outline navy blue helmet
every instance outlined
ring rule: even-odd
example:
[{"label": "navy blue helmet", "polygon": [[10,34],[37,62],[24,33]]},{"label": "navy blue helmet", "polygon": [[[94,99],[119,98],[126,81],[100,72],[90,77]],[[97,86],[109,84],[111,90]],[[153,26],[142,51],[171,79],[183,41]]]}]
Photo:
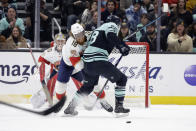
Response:
[{"label": "navy blue helmet", "polygon": [[115,15],[111,15],[107,17],[106,22],[106,23],[110,22],[114,22],[116,25],[120,25],[121,22],[119,17]]}]

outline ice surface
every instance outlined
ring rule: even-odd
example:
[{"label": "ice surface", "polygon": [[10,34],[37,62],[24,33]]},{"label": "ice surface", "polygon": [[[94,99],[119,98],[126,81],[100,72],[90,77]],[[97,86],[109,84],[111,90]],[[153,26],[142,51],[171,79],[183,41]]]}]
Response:
[{"label": "ice surface", "polygon": [[[87,111],[83,109],[79,109],[79,115],[75,117],[65,117],[63,114],[63,110],[58,114],[52,114],[48,116],[41,116],[26,112],[2,105],[0,105],[0,131],[196,131],[196,106],[169,105],[151,105],[151,107],[147,109],[141,108],[131,108],[130,116],[122,118],[114,118],[113,115],[109,113],[104,110],[97,110]],[[131,123],[126,123],[126,121],[131,121]],[[30,108],[29,106],[26,107]]]}]

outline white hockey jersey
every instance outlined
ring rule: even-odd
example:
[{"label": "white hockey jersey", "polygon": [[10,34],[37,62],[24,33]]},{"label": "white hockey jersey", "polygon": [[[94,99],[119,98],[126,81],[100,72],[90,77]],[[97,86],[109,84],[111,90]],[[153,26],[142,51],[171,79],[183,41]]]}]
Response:
[{"label": "white hockey jersey", "polygon": [[[46,49],[40,56],[38,60],[39,64],[39,70],[40,82],[45,81],[45,82],[47,85],[48,90],[52,96],[54,89],[56,80],[56,77],[52,77],[54,78],[50,81],[48,80],[52,79],[50,77],[55,65],[61,64],[60,63],[61,58],[62,60],[62,53],[57,51],[54,46],[50,48]],[[40,85],[40,89],[35,93],[34,93],[30,99],[30,101],[34,108],[40,108],[47,100],[46,96]],[[37,76],[36,76],[37,78],[39,77]]]},{"label": "white hockey jersey", "polygon": [[41,59],[44,59],[47,64],[55,64],[55,63],[60,61],[62,56],[62,53],[57,51],[55,48],[56,47],[53,47],[49,48],[42,53],[38,61],[41,62]]},{"label": "white hockey jersey", "polygon": [[40,79],[43,80],[43,79],[47,82],[49,80],[50,76],[51,73],[55,66],[55,65],[59,65],[60,63],[60,61],[62,57],[62,53],[57,51],[55,48],[56,47],[52,47],[50,48],[49,48],[43,52],[40,56],[38,61],[40,65]]},{"label": "white hockey jersey", "polygon": [[[70,66],[74,66],[77,71],[78,69],[78,71],[82,69],[83,67],[83,62],[81,58],[81,56],[86,48],[87,47],[87,43],[85,41],[84,45],[82,45],[78,44],[74,38],[73,37],[69,37],[66,43],[63,47],[62,52],[63,59],[66,64]],[[89,32],[85,32],[85,37],[86,35],[87,39],[89,38],[90,34]]]}]

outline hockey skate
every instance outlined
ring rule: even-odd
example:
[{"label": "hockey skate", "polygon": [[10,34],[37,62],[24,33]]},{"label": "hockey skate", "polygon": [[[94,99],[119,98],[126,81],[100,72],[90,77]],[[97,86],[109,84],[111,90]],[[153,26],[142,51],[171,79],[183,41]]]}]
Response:
[{"label": "hockey skate", "polygon": [[100,103],[103,108],[107,111],[109,112],[113,112],[113,107],[105,100],[100,100]]},{"label": "hockey skate", "polygon": [[[104,99],[99,99],[99,102],[102,108],[106,110],[108,112],[113,112],[113,107]],[[88,99],[85,99],[85,104],[83,104],[84,108],[87,110],[91,111],[95,106],[97,102],[97,99],[95,103],[94,101],[93,105],[92,102],[89,102]]]},{"label": "hockey skate", "polygon": [[124,117],[129,115],[130,109],[127,109],[122,106],[124,105],[116,105],[114,112],[115,113],[115,117],[119,118],[120,117]]},{"label": "hockey skate", "polygon": [[78,115],[78,112],[75,110],[77,105],[77,100],[75,99],[71,99],[73,100],[69,103],[68,107],[64,110],[64,114],[67,116],[74,116]]}]

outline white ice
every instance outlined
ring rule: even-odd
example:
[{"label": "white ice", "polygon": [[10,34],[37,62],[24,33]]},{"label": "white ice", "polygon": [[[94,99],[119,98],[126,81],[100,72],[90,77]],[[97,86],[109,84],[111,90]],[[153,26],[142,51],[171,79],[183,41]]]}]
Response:
[{"label": "white ice", "polygon": [[[131,108],[130,116],[122,118],[114,118],[113,115],[103,110],[99,110],[87,111],[83,109],[79,109],[79,115],[75,117],[63,117],[63,111],[56,115],[52,114],[48,116],[41,116],[26,112],[2,105],[0,105],[0,131],[109,131],[168,131],[196,131],[196,106],[169,105],[151,105],[151,107],[147,109],[143,108]],[[131,121],[131,123],[126,123],[127,121]]]}]

